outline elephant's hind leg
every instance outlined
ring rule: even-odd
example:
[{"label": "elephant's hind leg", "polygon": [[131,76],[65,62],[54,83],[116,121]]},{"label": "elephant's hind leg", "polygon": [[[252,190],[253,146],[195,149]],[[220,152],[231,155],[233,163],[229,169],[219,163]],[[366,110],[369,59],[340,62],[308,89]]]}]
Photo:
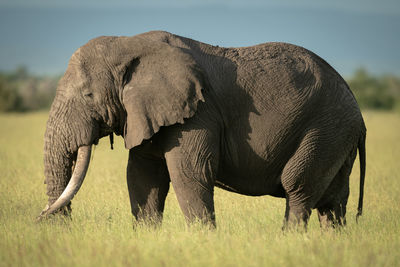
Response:
[{"label": "elephant's hind leg", "polygon": [[127,181],[130,199],[132,213],[136,220],[150,224],[156,224],[161,223],[165,200],[168,193],[170,180],[164,159],[151,156],[138,150],[130,149],[127,171]]},{"label": "elephant's hind leg", "polygon": [[322,198],[318,201],[317,206],[319,220],[322,228],[331,227],[341,226],[346,224],[346,207],[349,194],[349,178],[356,155],[356,150],[354,150],[349,156],[346,160],[341,168],[325,192]]},{"label": "elephant's hind leg", "polygon": [[331,145],[334,139],[330,138],[328,134],[324,134],[319,130],[314,130],[307,133],[301,142],[298,148],[286,165],[282,173],[281,180],[286,193],[286,207],[284,228],[290,228],[301,225],[306,228],[311,211],[324,194],[331,182],[343,163],[338,155],[342,152],[335,148]]}]

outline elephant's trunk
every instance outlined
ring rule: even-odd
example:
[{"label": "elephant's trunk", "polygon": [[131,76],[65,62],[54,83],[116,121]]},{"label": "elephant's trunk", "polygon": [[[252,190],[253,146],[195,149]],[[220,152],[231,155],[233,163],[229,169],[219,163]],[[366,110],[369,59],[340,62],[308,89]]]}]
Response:
[{"label": "elephant's trunk", "polygon": [[66,187],[71,176],[73,161],[73,155],[72,151],[69,147],[71,133],[65,119],[63,114],[70,112],[66,104],[60,102],[55,100],[52,106],[47,124],[44,141],[44,166],[45,182],[47,186],[48,204],[50,205],[57,200]]},{"label": "elephant's trunk", "polygon": [[40,220],[44,217],[53,213],[67,205],[68,205],[74,196],[78,191],[83,182],[89,165],[91,152],[91,146],[81,146],[78,150],[77,158],[74,170],[72,175],[66,187],[62,193],[55,202],[50,205],[46,206],[37,219]]},{"label": "elephant's trunk", "polygon": [[[51,213],[58,212],[69,213],[70,209],[70,201],[79,188],[86,172],[90,156],[91,143],[89,139],[91,131],[91,127],[76,127],[81,124],[82,118],[73,110],[77,109],[69,103],[60,101],[61,97],[56,97],[52,106],[47,124],[45,136],[44,155],[44,162],[45,182],[47,186],[48,204],[39,217],[41,218]],[[73,174],[71,172],[75,169]],[[57,201],[57,205],[52,205],[56,203]]]}]

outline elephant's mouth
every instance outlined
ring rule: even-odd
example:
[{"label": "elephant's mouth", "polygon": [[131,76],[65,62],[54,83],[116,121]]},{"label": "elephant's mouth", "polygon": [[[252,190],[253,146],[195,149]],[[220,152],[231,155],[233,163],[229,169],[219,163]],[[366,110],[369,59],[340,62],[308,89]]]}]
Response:
[{"label": "elephant's mouth", "polygon": [[78,191],[83,182],[89,165],[92,146],[90,145],[88,146],[83,146],[79,147],[76,158],[75,164],[73,164],[73,171],[70,179],[66,187],[63,192],[55,202],[51,206],[47,205],[46,206],[37,218],[37,221],[39,221],[43,218],[53,213],[67,205],[73,198]]}]

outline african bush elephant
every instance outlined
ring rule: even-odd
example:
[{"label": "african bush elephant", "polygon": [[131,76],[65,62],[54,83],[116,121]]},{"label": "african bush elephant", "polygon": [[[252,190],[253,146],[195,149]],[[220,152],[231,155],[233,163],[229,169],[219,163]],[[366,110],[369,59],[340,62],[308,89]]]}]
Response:
[{"label": "african bush elephant", "polygon": [[132,213],[137,220],[160,222],[170,182],[174,188],[180,206],[188,222],[199,219],[207,224],[215,225],[213,193],[215,186],[237,193],[253,196],[269,195],[286,198],[285,226],[306,225],[312,209],[317,209],[321,224],[336,226],[344,222],[349,191],[349,177],[358,149],[360,154],[361,178],[358,214],[362,212],[363,187],[365,172],[365,143],[366,129],[357,103],[347,84],[331,66],[319,57],[306,49],[286,43],[268,43],[242,48],[226,48],[210,45],[165,32],[155,31],[131,37],[101,37],[91,40],[72,55],[67,69],[59,84],[50,112],[45,135],[44,161],[48,203],[38,219],[53,213],[70,211],[70,202],[83,182],[90,159],[91,147],[101,138],[114,133],[123,136],[129,155],[127,170],[127,181]]}]

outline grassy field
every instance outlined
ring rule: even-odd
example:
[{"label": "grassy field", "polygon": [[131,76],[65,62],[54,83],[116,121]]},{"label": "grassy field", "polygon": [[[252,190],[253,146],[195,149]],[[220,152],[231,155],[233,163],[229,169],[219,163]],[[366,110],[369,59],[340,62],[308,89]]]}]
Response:
[{"label": "grassy field", "polygon": [[214,232],[197,225],[187,228],[172,189],[168,195],[163,226],[158,229],[139,227],[133,230],[125,177],[126,162],[128,155],[121,140],[116,140],[115,150],[110,150],[108,142],[104,138],[96,148],[85,182],[73,202],[73,221],[57,221],[35,224],[34,219],[46,203],[42,158],[43,138],[47,114],[43,113],[0,115],[0,266],[300,266],[400,266],[400,174],[398,161],[400,157],[400,114],[364,112],[367,129],[367,171],[364,207],[364,215],[357,225],[355,219],[359,181],[358,159],[351,176],[351,191],[348,207],[348,225],[345,229],[324,231],[320,229],[315,210],[312,216],[307,233],[283,233],[281,229],[284,211],[284,200],[271,197],[246,197],[216,189],[215,202],[218,228]]}]

